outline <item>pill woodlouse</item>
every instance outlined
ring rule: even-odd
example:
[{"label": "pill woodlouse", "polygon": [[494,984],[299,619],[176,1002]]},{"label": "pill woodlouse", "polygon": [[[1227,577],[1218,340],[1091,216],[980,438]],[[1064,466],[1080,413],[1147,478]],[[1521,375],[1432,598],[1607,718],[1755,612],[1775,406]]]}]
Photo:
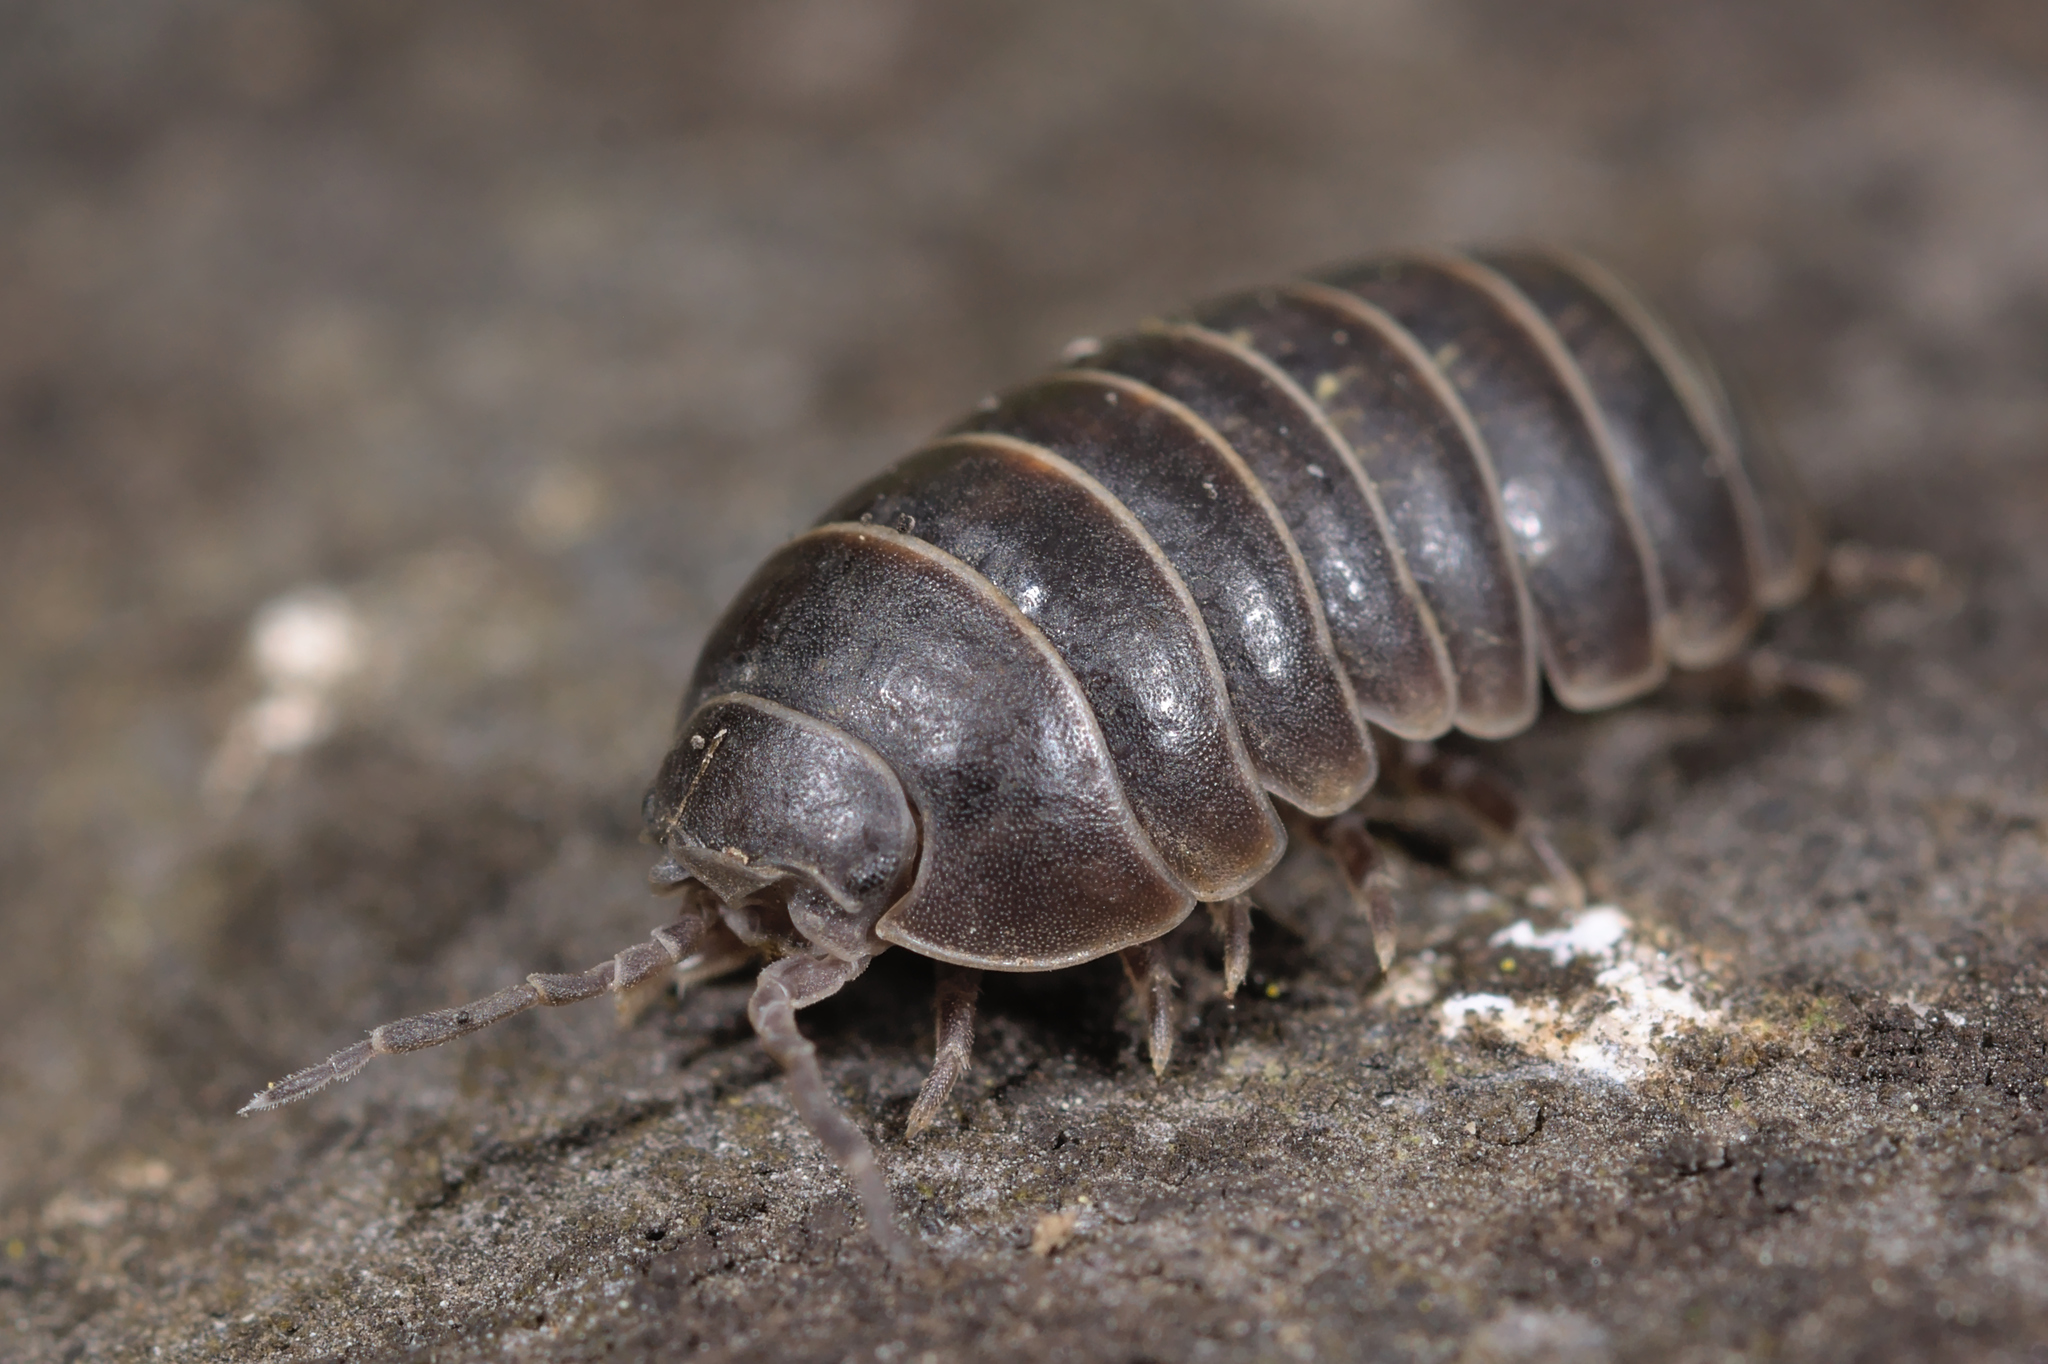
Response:
[{"label": "pill woodlouse", "polygon": [[[1816,569],[1821,544],[1784,464],[1744,436],[1713,373],[1612,276],[1574,255],[1546,251],[1394,255],[1198,305],[1177,320],[1069,348],[1066,366],[998,398],[843,499],[760,568],[707,639],[644,815],[665,854],[650,880],[685,899],[679,921],[581,975],[539,975],[470,1006],[407,1018],[257,1095],[244,1111],[270,1109],[356,1073],[373,1055],[434,1046],[520,1011],[626,989],[672,970],[697,980],[764,959],[748,1016],[788,1075],[797,1108],[856,1185],[885,1249],[904,1245],[868,1142],[832,1102],[794,1013],[840,989],[892,944],[939,962],[938,1059],[909,1119],[913,1135],[931,1122],[967,1059],[980,971],[1045,971],[1120,952],[1151,1023],[1154,1064],[1164,1067],[1173,1042],[1165,960],[1149,946],[1206,903],[1226,937],[1226,991],[1246,972],[1249,891],[1279,860],[1290,827],[1329,846],[1389,956],[1392,912],[1370,881],[1375,852],[1355,809],[1378,773],[1373,730],[1420,742],[1452,730],[1497,739],[1532,723],[1544,682],[1567,708],[1606,708],[1741,651],[1760,613],[1799,596]],[[1513,805],[1453,764],[1422,762],[1423,775],[1513,824]]]}]

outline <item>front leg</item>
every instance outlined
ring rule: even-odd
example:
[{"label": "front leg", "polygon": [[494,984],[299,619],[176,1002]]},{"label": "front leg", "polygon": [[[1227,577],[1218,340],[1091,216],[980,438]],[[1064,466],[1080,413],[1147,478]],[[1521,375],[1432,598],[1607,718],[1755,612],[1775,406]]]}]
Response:
[{"label": "front leg", "polygon": [[863,1204],[872,1236],[892,1261],[903,1262],[911,1255],[911,1247],[896,1221],[894,1203],[868,1140],[832,1099],[817,1061],[815,1047],[798,1029],[795,1012],[832,995],[864,971],[868,959],[853,962],[801,953],[779,959],[761,972],[747,1014],[767,1052],[783,1067],[791,1095],[800,1116],[848,1178]]},{"label": "front leg", "polygon": [[937,985],[935,1005],[937,1041],[934,1064],[907,1119],[906,1137],[916,1138],[932,1125],[957,1079],[966,1068],[971,1054],[976,1003],[982,979],[982,971],[941,962],[936,964]]}]

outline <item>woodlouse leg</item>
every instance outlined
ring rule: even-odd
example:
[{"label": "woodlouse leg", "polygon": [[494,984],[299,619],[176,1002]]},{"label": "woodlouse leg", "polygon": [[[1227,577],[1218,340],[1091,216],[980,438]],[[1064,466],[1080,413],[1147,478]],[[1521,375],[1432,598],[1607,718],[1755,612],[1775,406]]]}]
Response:
[{"label": "woodlouse leg", "polygon": [[738,937],[722,919],[714,919],[707,927],[691,955],[674,964],[674,983],[681,989],[729,974],[760,960],[761,951]]},{"label": "woodlouse leg", "polygon": [[1860,675],[1843,667],[1787,657],[1767,648],[1756,648],[1734,660],[1729,668],[1733,675],[1728,681],[1728,691],[1738,704],[1754,705],[1786,698],[1805,700],[1840,709],[1853,708],[1861,702],[1866,688]]},{"label": "woodlouse leg", "polygon": [[1485,763],[1468,755],[1448,754],[1425,742],[1410,742],[1400,746],[1401,772],[1416,791],[1443,798],[1461,807],[1503,835],[1520,839],[1540,863],[1565,909],[1573,913],[1584,908],[1586,899],[1583,882],[1549,837],[1541,821],[1527,812],[1505,779]]},{"label": "woodlouse leg", "polygon": [[748,1006],[748,1016],[766,1050],[782,1067],[798,1113],[847,1177],[862,1202],[873,1237],[892,1261],[904,1262],[912,1248],[896,1222],[893,1200],[868,1140],[832,1099],[817,1061],[815,1047],[797,1028],[796,1012],[837,992],[866,968],[866,960],[851,962],[802,954],[783,958],[763,970]]},{"label": "woodlouse leg", "polygon": [[1148,1020],[1150,1058],[1156,1076],[1163,1076],[1170,1063],[1176,1040],[1172,998],[1176,983],[1160,944],[1156,940],[1124,949],[1119,955],[1133,988],[1141,1010]]},{"label": "woodlouse leg", "polygon": [[368,1037],[315,1066],[298,1071],[255,1095],[239,1112],[245,1114],[270,1110],[317,1092],[329,1084],[354,1077],[374,1056],[418,1050],[446,1043],[538,1005],[554,1006],[576,1002],[610,991],[624,992],[664,971],[694,952],[705,927],[702,919],[684,919],[655,931],[650,940],[621,951],[608,961],[579,974],[531,974],[526,981],[464,1006],[438,1010],[380,1025]]},{"label": "woodlouse leg", "polygon": [[1671,694],[1699,704],[1729,709],[1748,709],[1786,700],[1815,704],[1832,709],[1848,709],[1859,705],[1865,692],[1865,683],[1854,671],[1833,665],[1791,658],[1766,647],[1756,647],[1712,668],[1676,679]]},{"label": "woodlouse leg", "polygon": [[1935,594],[1945,583],[1945,574],[1939,558],[1925,552],[1885,549],[1844,541],[1831,547],[1823,564],[1822,584],[1826,590],[1837,595],[1856,596],[1885,593]]},{"label": "woodlouse leg", "polygon": [[1232,1000],[1248,974],[1250,955],[1250,910],[1252,902],[1248,895],[1239,895],[1228,900],[1207,904],[1214,931],[1225,940],[1224,995],[1227,1000]]},{"label": "woodlouse leg", "polygon": [[[1748,708],[1784,700],[1808,702],[1835,709],[1850,709],[1860,704],[1867,689],[1862,677],[1848,668],[1786,656],[1766,647],[1755,647],[1680,684],[1718,705]],[[1939,559],[1925,552],[1883,549],[1846,541],[1830,548],[1820,576],[1819,588],[1832,596],[1852,598],[1898,595],[1929,597],[1941,592],[1950,581]]]},{"label": "woodlouse leg", "polygon": [[1359,808],[1307,824],[1309,834],[1332,856],[1353,898],[1366,917],[1382,972],[1390,967],[1396,955],[1397,941],[1395,907],[1387,882],[1382,854],[1368,831],[1365,813]]},{"label": "woodlouse leg", "polygon": [[935,963],[937,977],[935,1006],[937,1030],[936,1060],[907,1119],[906,1136],[913,1139],[930,1127],[937,1117],[949,1093],[970,1061],[976,1003],[983,972],[947,963]]}]

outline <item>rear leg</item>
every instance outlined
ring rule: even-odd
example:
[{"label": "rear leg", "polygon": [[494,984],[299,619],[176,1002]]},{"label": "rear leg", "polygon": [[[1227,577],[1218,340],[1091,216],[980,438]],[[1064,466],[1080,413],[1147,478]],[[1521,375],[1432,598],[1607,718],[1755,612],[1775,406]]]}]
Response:
[{"label": "rear leg", "polygon": [[[1750,708],[1788,700],[1837,709],[1853,708],[1862,701],[1866,685],[1856,672],[1839,666],[1790,657],[1764,646],[1754,646],[1727,662],[1677,682],[1681,690],[1704,694],[1713,703],[1736,708]],[[1943,592],[1952,581],[1939,559],[1929,553],[1878,548],[1844,541],[1829,548],[1815,589],[1826,596],[1855,600],[1889,596],[1935,597]]]},{"label": "rear leg", "polygon": [[1301,826],[1307,837],[1331,857],[1353,900],[1370,927],[1376,954],[1383,973],[1390,967],[1396,954],[1397,940],[1395,907],[1383,854],[1369,832],[1363,808],[1355,808],[1331,818],[1306,820]]},{"label": "rear leg", "polygon": [[1762,645],[1680,683],[1681,687],[1696,694],[1703,691],[1713,703],[1735,709],[1748,709],[1783,701],[1812,704],[1831,709],[1849,709],[1859,705],[1865,693],[1865,683],[1855,671],[1840,666],[1790,657]]},{"label": "rear leg", "polygon": [[1931,553],[1880,548],[1845,540],[1832,546],[1827,553],[1820,577],[1820,587],[1832,594],[1850,596],[1904,593],[1927,596],[1939,592],[1949,580],[1940,560]]},{"label": "rear leg", "polygon": [[[1527,813],[1505,779],[1482,762],[1462,755],[1442,753],[1429,743],[1396,741],[1383,745],[1381,769],[1397,808],[1402,798],[1433,797],[1460,810],[1496,835],[1520,840],[1538,862],[1559,899],[1572,911],[1584,907],[1583,884],[1539,822]],[[1398,950],[1397,919],[1389,866],[1368,825],[1367,807],[1360,806],[1328,818],[1297,817],[1289,825],[1327,853],[1371,931],[1375,951],[1382,973],[1390,969]]]},{"label": "rear leg", "polygon": [[748,1006],[748,1016],[765,1048],[783,1068],[792,1099],[803,1120],[845,1174],[862,1202],[873,1238],[891,1260],[901,1263],[909,1257],[912,1247],[896,1222],[894,1203],[868,1140],[832,1099],[817,1061],[814,1045],[798,1030],[796,1011],[831,996],[866,969],[867,959],[851,962],[805,954],[784,957],[763,970]]},{"label": "rear leg", "polygon": [[1587,898],[1582,880],[1555,845],[1542,821],[1527,811],[1506,778],[1485,762],[1467,755],[1444,752],[1429,742],[1401,742],[1384,768],[1397,785],[1413,793],[1440,799],[1466,812],[1498,836],[1521,842],[1543,869],[1553,891],[1567,911],[1583,910]]}]

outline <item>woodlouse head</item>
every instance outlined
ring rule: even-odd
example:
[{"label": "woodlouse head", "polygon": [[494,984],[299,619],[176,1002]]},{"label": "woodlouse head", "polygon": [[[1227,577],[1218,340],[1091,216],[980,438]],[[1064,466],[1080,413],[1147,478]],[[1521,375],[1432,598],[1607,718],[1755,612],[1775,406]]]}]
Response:
[{"label": "woodlouse head", "polygon": [[920,851],[917,825],[899,780],[874,749],[827,723],[757,697],[728,693],[700,705],[681,728],[642,809],[651,835],[668,853],[650,876],[659,890],[697,879],[729,905],[765,901],[785,906],[796,934],[836,954],[866,954],[880,949],[873,926],[910,885]]}]

